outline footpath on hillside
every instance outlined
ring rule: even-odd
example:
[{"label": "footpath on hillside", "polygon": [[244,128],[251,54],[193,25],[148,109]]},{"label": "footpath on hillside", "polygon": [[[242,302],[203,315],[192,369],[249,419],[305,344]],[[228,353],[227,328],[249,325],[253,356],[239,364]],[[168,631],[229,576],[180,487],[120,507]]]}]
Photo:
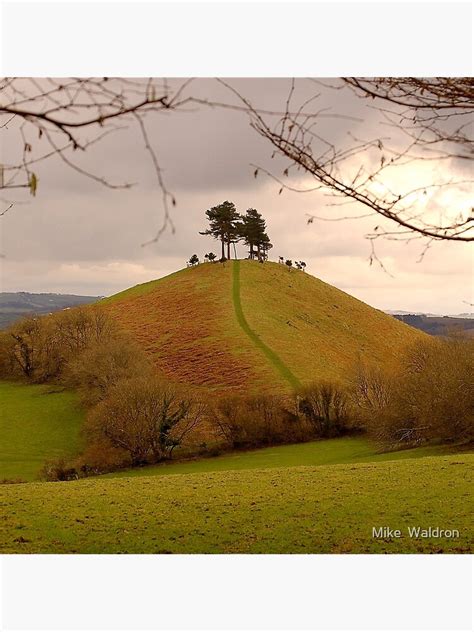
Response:
[{"label": "footpath on hillside", "polygon": [[233,284],[232,288],[234,308],[237,320],[240,326],[257,348],[261,350],[267,359],[282,377],[290,384],[292,388],[296,389],[301,387],[301,383],[279,356],[261,340],[257,333],[251,328],[246,319],[242,308],[241,295],[240,260],[233,260]]}]

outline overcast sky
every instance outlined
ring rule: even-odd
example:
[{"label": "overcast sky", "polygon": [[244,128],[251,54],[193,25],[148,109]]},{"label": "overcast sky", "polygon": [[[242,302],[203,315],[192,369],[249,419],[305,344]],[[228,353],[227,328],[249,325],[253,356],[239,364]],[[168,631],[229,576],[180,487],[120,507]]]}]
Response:
[{"label": "overcast sky", "polygon": [[[390,275],[376,265],[369,266],[370,246],[364,235],[380,221],[373,219],[307,223],[307,214],[334,216],[335,208],[326,206],[332,200],[319,192],[302,194],[285,191],[278,196],[279,185],[264,175],[254,178],[254,163],[277,172],[279,164],[271,160],[272,148],[250,128],[246,114],[227,110],[198,109],[187,113],[150,116],[147,121],[150,137],[160,159],[167,185],[178,201],[173,213],[176,233],[167,232],[158,243],[143,248],[140,244],[153,237],[163,218],[153,170],[136,128],[120,131],[92,148],[82,160],[88,169],[115,179],[139,183],[130,190],[110,190],[77,174],[54,158],[38,167],[39,185],[37,197],[17,196],[18,204],[2,218],[2,291],[57,292],[96,295],[107,295],[180,269],[194,251],[201,257],[208,251],[218,252],[218,243],[197,233],[206,228],[205,210],[225,200],[232,200],[241,212],[252,206],[265,215],[273,247],[269,258],[305,259],[308,272],[380,309],[397,309],[448,314],[471,311],[466,302],[473,302],[473,269],[472,248],[463,244],[437,243],[418,262],[422,244],[378,241],[377,253]],[[316,109],[331,107],[330,112],[353,117],[347,118],[321,117],[317,131],[336,144],[347,142],[349,132],[372,136],[379,125],[376,113],[349,91],[323,90]],[[288,79],[231,80],[257,107],[275,110],[283,108],[289,86]],[[229,95],[213,80],[197,80],[192,87],[193,95],[229,101]],[[298,81],[297,97],[301,99],[317,89],[312,82]],[[408,174],[413,182],[425,186],[423,170]],[[15,150],[13,128],[2,153]],[[365,209],[354,207],[350,212],[362,214]],[[239,257],[245,256],[244,246],[238,246]]]}]

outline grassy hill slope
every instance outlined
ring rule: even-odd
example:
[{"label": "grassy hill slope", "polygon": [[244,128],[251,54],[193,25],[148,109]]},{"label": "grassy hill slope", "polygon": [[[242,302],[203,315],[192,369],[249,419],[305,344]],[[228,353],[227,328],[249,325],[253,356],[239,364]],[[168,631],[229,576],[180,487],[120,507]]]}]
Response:
[{"label": "grassy hill slope", "polygon": [[232,392],[242,390],[250,385],[257,391],[276,381],[273,368],[263,361],[260,352],[243,332],[234,314],[231,265],[207,264],[180,271],[164,278],[137,286],[104,300],[101,304],[108,307],[124,327],[131,333],[153,359],[158,369],[170,381]]},{"label": "grassy hill slope", "polygon": [[26,480],[35,480],[45,461],[63,456],[75,455],[80,449],[80,430],[84,414],[78,406],[78,398],[73,392],[51,392],[51,387],[0,382],[0,399],[1,403],[0,426],[0,480],[20,478]]},{"label": "grassy hill slope", "polygon": [[[394,553],[445,552],[471,552],[474,542],[469,499],[474,461],[472,453],[373,463],[233,471],[156,477],[89,479],[64,483],[32,483],[0,486],[0,500],[5,516],[0,523],[0,553],[341,553],[390,552]],[[437,526],[459,530],[459,538],[408,538],[407,527]],[[372,528],[385,525],[402,529],[402,539],[373,539]]]},{"label": "grassy hill slope", "polygon": [[164,278],[137,286],[102,301],[152,357],[159,371],[172,381],[227,392],[281,392],[322,377],[345,380],[359,358],[366,358],[385,364],[395,362],[405,346],[425,335],[308,274],[269,262],[263,265],[253,261],[244,260],[218,264],[206,264],[183,270]]}]

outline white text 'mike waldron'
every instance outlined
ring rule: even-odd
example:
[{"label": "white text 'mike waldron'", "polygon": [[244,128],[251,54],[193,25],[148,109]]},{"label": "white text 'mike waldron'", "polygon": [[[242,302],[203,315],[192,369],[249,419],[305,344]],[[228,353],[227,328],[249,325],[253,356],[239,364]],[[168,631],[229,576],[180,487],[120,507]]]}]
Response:
[{"label": "white text 'mike waldron'", "polygon": [[372,527],[372,538],[378,539],[399,538],[406,536],[410,538],[419,539],[432,538],[455,539],[460,537],[459,529],[445,529],[438,527],[429,527],[425,528],[418,526],[407,527],[404,531],[386,526],[381,526],[379,527]]}]

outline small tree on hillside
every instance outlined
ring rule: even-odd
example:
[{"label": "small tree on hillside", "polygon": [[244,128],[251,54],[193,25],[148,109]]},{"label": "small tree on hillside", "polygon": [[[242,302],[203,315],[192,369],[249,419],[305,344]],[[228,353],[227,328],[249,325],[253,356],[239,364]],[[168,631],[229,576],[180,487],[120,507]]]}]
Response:
[{"label": "small tree on hillside", "polygon": [[198,254],[193,254],[190,258],[188,264],[192,267],[193,267],[199,264],[199,259],[197,255]]},{"label": "small tree on hillside", "polygon": [[217,257],[215,253],[211,252],[205,255],[205,260],[212,263],[216,260]]},{"label": "small tree on hillside", "polygon": [[285,264],[287,267],[290,272],[291,270],[291,269],[293,265],[293,264],[292,260],[287,259],[285,262]]}]

